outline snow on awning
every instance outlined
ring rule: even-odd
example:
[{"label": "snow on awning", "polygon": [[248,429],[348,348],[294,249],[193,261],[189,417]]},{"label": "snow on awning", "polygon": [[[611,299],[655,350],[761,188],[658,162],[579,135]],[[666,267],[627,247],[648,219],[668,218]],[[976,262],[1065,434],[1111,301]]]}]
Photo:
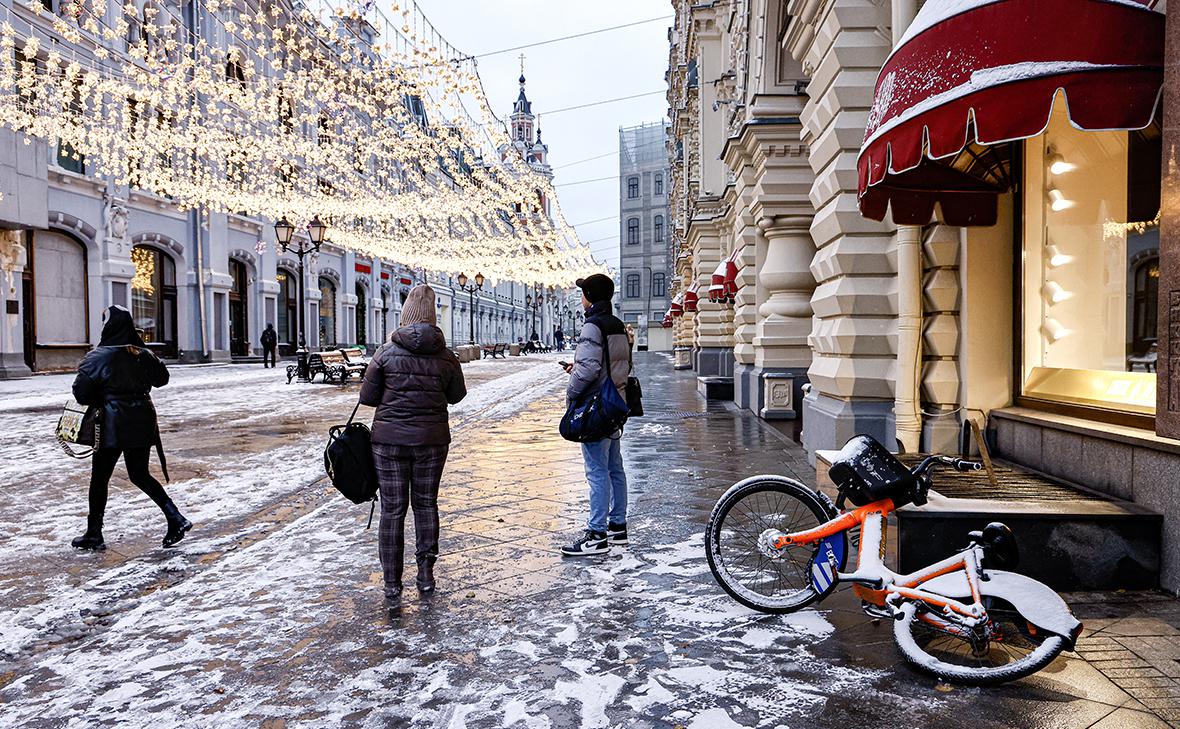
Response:
[{"label": "snow on awning", "polygon": [[996,219],[996,187],[935,161],[958,155],[971,143],[990,145],[1037,136],[1046,129],[1057,94],[1062,92],[1073,125],[1088,131],[1141,129],[1151,124],[1161,94],[1164,53],[1164,15],[1135,0],[929,0],[883,65],[877,83],[858,160],[858,203],[863,216],[881,221],[890,207],[894,222],[919,226],[931,221],[935,203],[940,205],[943,222],[954,225],[991,225]]},{"label": "snow on awning", "polygon": [[686,312],[697,312],[698,296],[695,290],[690,289],[683,292],[683,310]]},{"label": "snow on awning", "polygon": [[684,312],[684,293],[680,292],[671,302],[670,311],[672,316],[677,317],[681,316]]}]

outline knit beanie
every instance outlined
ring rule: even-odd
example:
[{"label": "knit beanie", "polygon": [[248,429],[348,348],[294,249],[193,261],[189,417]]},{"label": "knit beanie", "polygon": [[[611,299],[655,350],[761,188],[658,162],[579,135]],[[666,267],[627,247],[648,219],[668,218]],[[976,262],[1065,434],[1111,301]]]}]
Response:
[{"label": "knit beanie", "polygon": [[407,326],[420,323],[424,323],[437,326],[437,317],[435,299],[435,293],[429,285],[423,284],[411,289],[403,306],[400,321],[400,326]]}]

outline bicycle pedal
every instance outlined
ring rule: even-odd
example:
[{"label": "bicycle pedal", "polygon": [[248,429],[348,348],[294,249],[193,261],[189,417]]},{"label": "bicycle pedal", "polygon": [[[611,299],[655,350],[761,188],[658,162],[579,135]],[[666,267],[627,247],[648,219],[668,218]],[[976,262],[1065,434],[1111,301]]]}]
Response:
[{"label": "bicycle pedal", "polygon": [[873,618],[893,620],[895,614],[886,607],[877,605],[863,600],[861,604],[862,611],[867,615]]}]

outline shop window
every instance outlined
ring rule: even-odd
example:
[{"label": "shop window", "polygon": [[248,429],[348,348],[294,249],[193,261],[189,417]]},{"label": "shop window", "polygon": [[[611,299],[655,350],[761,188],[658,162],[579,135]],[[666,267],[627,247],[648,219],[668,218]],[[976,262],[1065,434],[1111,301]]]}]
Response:
[{"label": "shop window", "polygon": [[334,348],[336,344],[336,288],[332,280],[325,277],[319,277],[319,285],[321,296],[318,315],[319,320],[320,336],[319,341],[321,350]]},{"label": "shop window", "polygon": [[171,257],[154,248],[137,245],[131,249],[131,260],[136,269],[131,284],[131,311],[133,320],[145,343],[156,352],[165,356],[175,356],[177,341],[176,332],[177,292],[174,262]]},{"label": "shop window", "polygon": [[1025,142],[1023,197],[1022,385],[1024,397],[1145,414],[1155,412],[1155,370],[1159,257],[1160,139],[1158,122],[1144,130],[1131,132],[1084,132],[1072,127],[1060,102],[1045,134]]},{"label": "shop window", "polygon": [[33,234],[33,269],[35,300],[36,344],[83,344],[88,342],[87,307],[87,256],[85,247],[73,238],[54,231],[38,231]]}]

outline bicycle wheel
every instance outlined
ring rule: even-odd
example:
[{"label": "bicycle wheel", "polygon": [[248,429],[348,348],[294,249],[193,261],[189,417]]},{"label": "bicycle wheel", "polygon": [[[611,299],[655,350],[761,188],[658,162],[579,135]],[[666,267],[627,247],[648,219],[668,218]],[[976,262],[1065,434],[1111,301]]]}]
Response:
[{"label": "bicycle wheel", "polygon": [[916,668],[950,682],[978,686],[995,685],[1028,676],[1044,668],[1064,649],[1065,639],[1060,636],[1038,631],[1007,603],[984,597],[989,620],[986,625],[969,632],[923,614],[919,605],[910,602],[902,606],[903,617],[894,624],[895,639],[906,660]]},{"label": "bicycle wheel", "polygon": [[[838,513],[830,499],[796,481],[778,476],[756,476],[733,485],[720,499],[714,508],[706,528],[706,556],[712,573],[725,592],[745,606],[767,613],[788,613],[804,607],[823,596],[812,586],[810,576],[811,560],[819,546],[799,545],[776,550],[765,544],[761,537],[771,529],[786,533],[811,529],[835,517]],[[847,554],[847,535],[841,534],[835,538],[845,540],[841,554]]]}]

